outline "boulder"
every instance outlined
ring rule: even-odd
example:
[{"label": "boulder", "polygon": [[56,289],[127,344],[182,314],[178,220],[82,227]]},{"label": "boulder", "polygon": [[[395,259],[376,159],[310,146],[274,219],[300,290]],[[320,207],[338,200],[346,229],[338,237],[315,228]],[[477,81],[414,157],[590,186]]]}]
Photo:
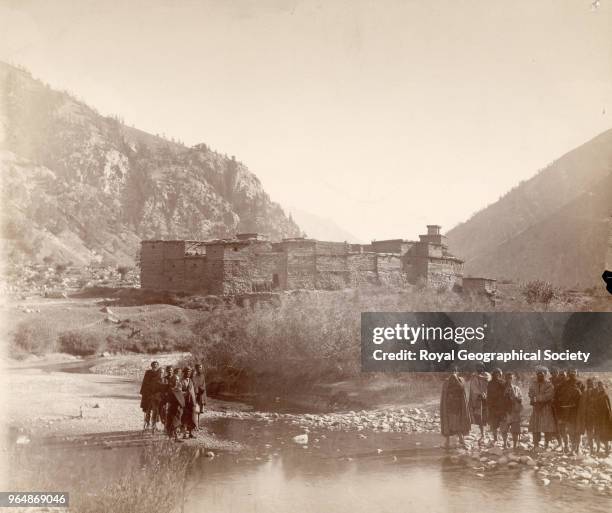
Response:
[{"label": "boulder", "polygon": [[308,442],[308,435],[306,434],[302,434],[300,435],[294,436],[292,440],[296,443],[299,444],[307,444]]},{"label": "boulder", "polygon": [[500,447],[492,447],[486,451],[487,453],[488,454],[494,456],[502,456],[503,454],[503,449]]}]

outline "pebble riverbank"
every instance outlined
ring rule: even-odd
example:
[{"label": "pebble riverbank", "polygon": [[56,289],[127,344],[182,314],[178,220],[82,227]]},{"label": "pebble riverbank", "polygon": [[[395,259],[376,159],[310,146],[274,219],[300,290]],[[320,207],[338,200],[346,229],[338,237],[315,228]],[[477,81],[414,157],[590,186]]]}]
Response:
[{"label": "pebble riverbank", "polygon": [[[533,453],[532,438],[527,429],[523,427],[517,450],[505,449],[499,443],[495,445],[488,433],[481,445],[478,440],[480,435],[474,431],[465,437],[465,447],[450,449],[447,453],[451,462],[463,465],[477,477],[482,478],[493,472],[532,472],[540,485],[547,486],[556,483],[564,486],[568,485],[580,489],[590,488],[598,494],[612,498],[612,456],[581,454],[575,455],[563,454],[553,441],[550,450]],[[368,432],[387,433],[440,433],[440,416],[433,408],[401,408],[370,411],[366,410],[324,414],[299,414],[238,411],[234,410],[214,412],[213,417],[260,421],[266,423],[285,422],[300,428],[305,434],[294,438],[295,443],[305,443],[300,440],[312,430],[353,431],[360,438],[366,438]],[[439,447],[443,449],[442,442]]]}]

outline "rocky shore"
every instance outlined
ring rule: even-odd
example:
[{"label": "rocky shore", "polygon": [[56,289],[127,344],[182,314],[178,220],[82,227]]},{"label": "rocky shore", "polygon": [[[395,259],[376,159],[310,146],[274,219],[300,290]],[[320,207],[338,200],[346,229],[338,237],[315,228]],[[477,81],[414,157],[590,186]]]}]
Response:
[{"label": "rocky shore", "polygon": [[[503,448],[500,443],[494,444],[490,436],[486,435],[482,444],[478,444],[479,434],[474,431],[465,437],[465,447],[456,447],[448,451],[450,462],[466,466],[476,477],[483,478],[491,472],[533,472],[535,477],[542,486],[557,484],[584,489],[589,488],[598,494],[612,497],[612,456],[582,454],[576,455],[564,454],[553,441],[552,449],[534,453],[531,433],[524,427],[520,436],[519,447],[515,450]],[[433,406],[424,408],[403,408],[368,411],[364,410],[323,414],[303,414],[233,411],[210,412],[212,416],[244,420],[256,420],[264,423],[285,422],[300,428],[304,433],[294,438],[295,443],[307,443],[309,431],[353,431],[360,438],[367,438],[368,432],[383,433],[440,433],[439,415]],[[441,440],[440,448],[444,449]]]}]

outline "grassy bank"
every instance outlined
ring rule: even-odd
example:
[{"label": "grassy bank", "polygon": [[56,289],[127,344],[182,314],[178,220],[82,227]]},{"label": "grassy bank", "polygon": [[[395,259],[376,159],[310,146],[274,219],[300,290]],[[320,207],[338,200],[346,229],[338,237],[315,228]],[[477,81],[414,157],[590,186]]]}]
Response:
[{"label": "grassy bank", "polygon": [[[105,463],[104,455],[99,451],[83,452],[79,458],[71,458],[53,449],[15,450],[8,453],[8,463],[11,470],[6,485],[7,489],[23,491],[68,491],[70,495],[70,511],[80,513],[149,513],[153,511],[176,512],[183,498],[186,473],[190,464],[197,455],[196,451],[167,442],[144,448],[140,458],[125,459],[132,463],[119,468],[116,464],[116,459],[109,458],[107,471],[94,471],[102,468]],[[63,471],[57,472],[59,466]]]}]

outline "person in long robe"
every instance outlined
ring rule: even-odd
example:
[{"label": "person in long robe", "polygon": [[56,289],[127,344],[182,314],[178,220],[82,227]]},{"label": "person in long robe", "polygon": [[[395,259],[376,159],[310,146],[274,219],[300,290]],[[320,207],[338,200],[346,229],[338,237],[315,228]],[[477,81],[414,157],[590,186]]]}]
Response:
[{"label": "person in long robe", "polygon": [[161,389],[161,370],[157,361],[151,362],[151,368],[146,371],[142,381],[140,391],[141,399],[140,406],[144,413],[144,428],[145,430],[152,425],[154,431],[158,421],[162,390]]},{"label": "person in long robe", "polygon": [[580,447],[579,441],[580,437],[578,430],[578,410],[582,393],[577,378],[577,373],[575,369],[570,370],[566,379],[555,389],[554,402],[554,411],[556,412],[557,428],[563,444],[564,452],[580,452]]},{"label": "person in long robe", "polygon": [[594,398],[596,390],[594,385],[594,381],[591,377],[586,380],[586,386],[584,392],[581,396],[578,408],[576,426],[576,430],[579,436],[586,433],[586,442],[590,452],[594,453],[594,444],[595,440],[594,435]]},{"label": "person in long robe", "polygon": [[475,373],[471,377],[469,383],[469,406],[471,422],[479,426],[480,434],[479,444],[484,440],[484,427],[487,423],[487,389],[491,376],[485,369],[483,365],[480,365]]},{"label": "person in long robe", "polygon": [[506,413],[506,408],[507,404],[505,400],[505,385],[502,379],[502,373],[501,369],[497,368],[493,370],[491,379],[487,386],[487,394],[486,398],[487,404],[487,419],[493,438],[493,443],[498,442],[498,431]]},{"label": "person in long robe", "polygon": [[172,439],[179,442],[178,434],[181,428],[183,412],[185,405],[185,398],[181,388],[180,379],[174,375],[169,379],[167,397],[166,431],[167,435]]},{"label": "person in long robe", "polygon": [[197,429],[200,430],[200,424],[199,422],[200,416],[207,401],[205,375],[202,364],[198,363],[195,367],[195,371],[192,378],[193,382],[196,399],[196,402],[198,406],[197,421]]},{"label": "person in long robe", "polygon": [[[550,382],[552,383],[555,390],[555,396],[557,391],[563,384],[567,378],[567,375],[565,370],[552,367],[550,374]],[[555,435],[559,448],[563,446],[562,438],[558,430]],[[558,412],[556,409],[555,401],[553,399],[553,413],[555,417],[555,422],[558,417]]]},{"label": "person in long robe", "polygon": [[598,381],[596,391],[594,395],[594,422],[595,428],[594,430],[597,448],[597,453],[599,453],[602,446],[606,455],[609,454],[609,443],[612,438],[612,411],[610,399],[604,384],[602,381]]},{"label": "person in long robe", "polygon": [[450,436],[458,435],[459,443],[464,445],[464,441],[463,436],[469,433],[471,425],[468,403],[464,380],[458,374],[456,369],[444,383],[441,391],[440,408],[440,416],[441,434],[446,438],[445,447],[450,447]]},{"label": "person in long robe", "polygon": [[550,441],[557,431],[556,423],[552,405],[555,391],[551,382],[547,380],[548,370],[544,367],[538,367],[536,370],[536,379],[531,385],[529,391],[530,402],[533,407],[529,424],[529,428],[533,435],[534,451],[538,451],[542,433],[544,433],[545,449],[547,448]]},{"label": "person in long robe", "polygon": [[195,438],[193,432],[196,428],[197,420],[197,413],[198,407],[192,377],[192,369],[186,366],[183,370],[183,374],[180,385],[184,398],[184,408],[181,420],[184,431],[184,437]]},{"label": "person in long robe", "polygon": [[160,418],[164,426],[166,425],[166,419],[168,406],[168,402],[169,384],[173,374],[173,365],[167,365],[162,376],[163,392],[161,396],[160,411]]},{"label": "person in long robe", "polygon": [[507,436],[510,431],[513,443],[513,450],[517,449],[519,438],[521,428],[520,428],[522,405],[522,393],[519,386],[513,384],[513,372],[506,372],[505,375],[504,401],[505,405],[504,410],[504,419],[501,428],[504,448],[508,448],[508,441]]}]

